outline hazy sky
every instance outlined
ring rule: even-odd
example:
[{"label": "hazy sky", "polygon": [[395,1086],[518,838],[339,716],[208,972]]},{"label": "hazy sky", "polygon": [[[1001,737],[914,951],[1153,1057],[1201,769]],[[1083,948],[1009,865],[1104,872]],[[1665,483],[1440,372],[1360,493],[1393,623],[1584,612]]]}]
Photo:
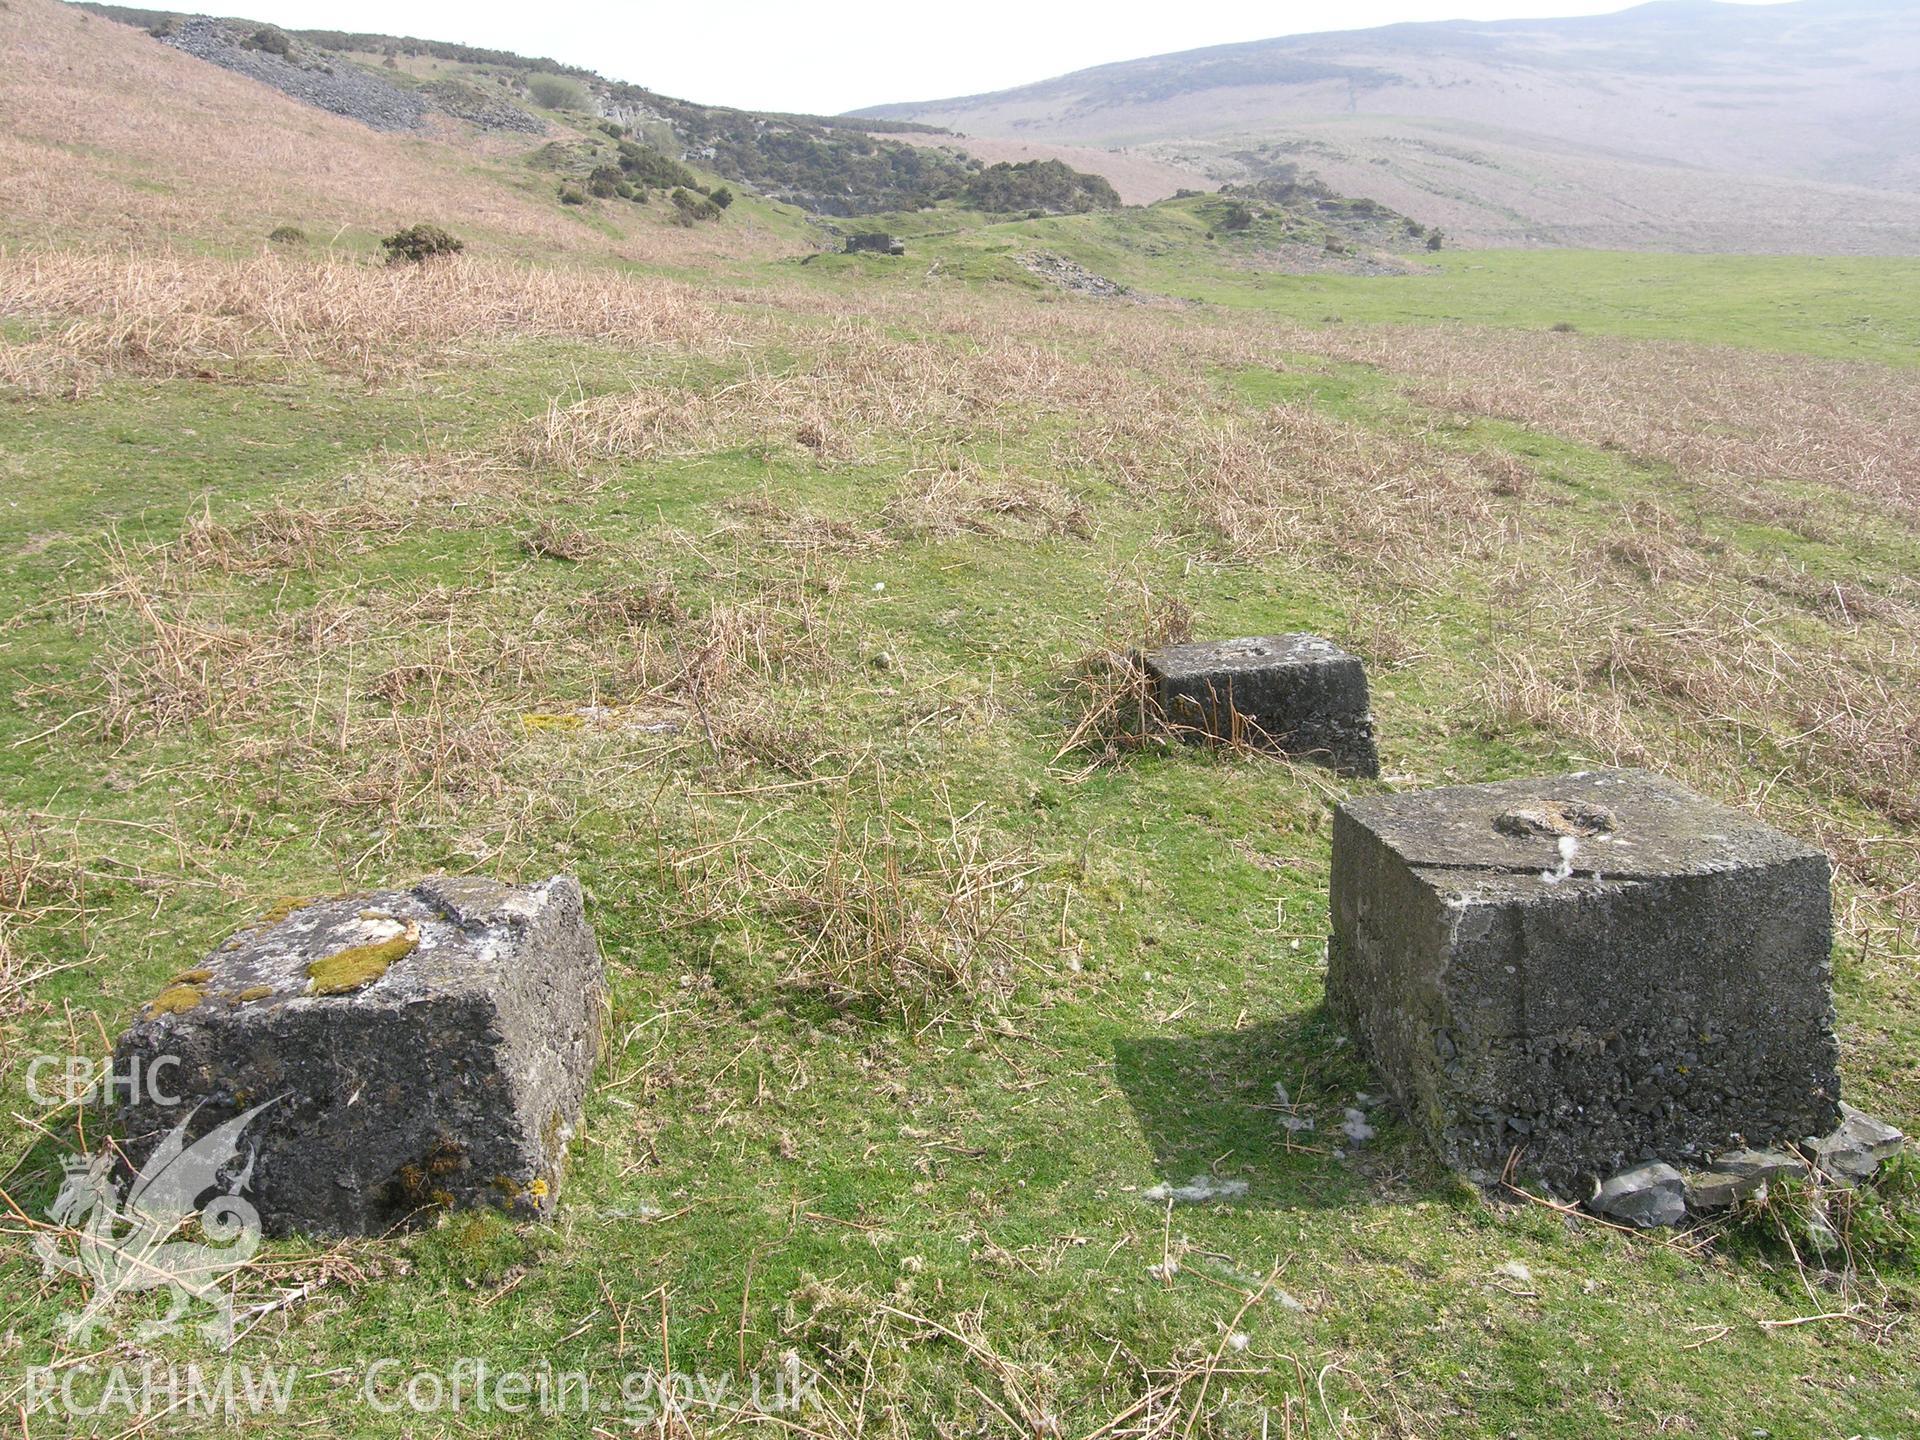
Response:
[{"label": "hazy sky", "polygon": [[1517,18],[1601,13],[1628,7],[1606,0],[1344,0],[1338,4],[1285,0],[1182,4],[1159,0],[1060,5],[1004,0],[968,0],[936,6],[908,0],[723,0],[623,5],[557,0],[227,0],[228,11],[294,28],[326,28],[412,35],[548,56],[681,98],[753,109],[832,113],[891,101],[931,99],[1003,88],[1102,63],[1215,44],[1322,30],[1359,28],[1407,20]]}]

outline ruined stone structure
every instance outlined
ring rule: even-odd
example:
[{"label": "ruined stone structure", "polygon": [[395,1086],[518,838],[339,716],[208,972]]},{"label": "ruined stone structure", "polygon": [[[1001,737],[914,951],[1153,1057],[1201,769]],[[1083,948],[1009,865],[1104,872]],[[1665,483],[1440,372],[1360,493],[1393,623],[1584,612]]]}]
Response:
[{"label": "ruined stone structure", "polygon": [[1372,777],[1379,774],[1363,663],[1330,641],[1307,634],[1289,635],[1170,646],[1144,657],[1144,664],[1167,722],[1189,738],[1250,745],[1325,764],[1351,776]]},{"label": "ruined stone structure", "polygon": [[[562,876],[519,889],[483,879],[434,878],[411,889],[302,903],[235,938],[156,996],[117,1045],[118,1064],[165,1075],[173,1106],[142,1093],[121,1114],[128,1149],[138,1161],[193,1110],[193,1138],[254,1105],[272,1101],[244,1135],[254,1154],[250,1192],[269,1234],[376,1235],[434,1209],[489,1205],[529,1218],[551,1214],[568,1140],[577,1128],[599,1046],[605,1005],[604,967],[575,880]],[[178,1062],[155,1072],[160,1057]]]},{"label": "ruined stone structure", "polygon": [[906,250],[904,242],[885,232],[854,233],[846,238],[844,254],[873,253],[894,256],[905,256]]},{"label": "ruined stone structure", "polygon": [[1492,1177],[1520,1150],[1522,1172],[1572,1188],[1643,1162],[1706,1163],[1719,1152],[1803,1141],[1832,1132],[1840,1115],[1830,976],[1830,865],[1824,853],[1662,778],[1636,771],[1602,771],[1349,801],[1336,812],[1327,998],[1391,1085],[1407,1113],[1453,1166]]}]

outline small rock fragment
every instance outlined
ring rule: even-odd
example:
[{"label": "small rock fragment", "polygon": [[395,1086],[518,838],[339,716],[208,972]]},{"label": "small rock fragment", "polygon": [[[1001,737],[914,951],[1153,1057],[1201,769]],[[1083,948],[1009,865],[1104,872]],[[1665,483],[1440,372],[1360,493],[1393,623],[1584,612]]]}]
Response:
[{"label": "small rock fragment", "polygon": [[1792,1152],[1776,1149],[1743,1149],[1715,1156],[1705,1170],[1686,1174],[1688,1208],[1695,1211],[1727,1208],[1741,1200],[1762,1193],[1770,1181],[1780,1178],[1806,1176],[1808,1165]]},{"label": "small rock fragment", "polygon": [[1686,1182],[1678,1171],[1662,1162],[1650,1162],[1618,1173],[1602,1184],[1587,1203],[1587,1208],[1607,1218],[1640,1228],[1652,1228],[1677,1225],[1684,1220],[1686,1213]]},{"label": "small rock fragment", "polygon": [[1840,1106],[1841,1122],[1833,1132],[1811,1142],[1815,1164],[1822,1173],[1835,1180],[1850,1183],[1870,1179],[1880,1165],[1902,1152],[1905,1137],[1899,1130],[1842,1102]]}]

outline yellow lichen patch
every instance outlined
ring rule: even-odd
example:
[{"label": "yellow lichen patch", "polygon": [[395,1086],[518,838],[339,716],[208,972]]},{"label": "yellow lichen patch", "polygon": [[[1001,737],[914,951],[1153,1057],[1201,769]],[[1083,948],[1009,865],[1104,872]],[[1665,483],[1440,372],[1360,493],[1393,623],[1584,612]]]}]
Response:
[{"label": "yellow lichen patch", "polygon": [[536,1198],[542,1198],[548,1193],[549,1187],[547,1181],[542,1178],[535,1178],[527,1188],[527,1193]]},{"label": "yellow lichen patch", "polygon": [[567,731],[583,729],[585,723],[582,716],[574,714],[527,713],[520,717],[523,728],[530,732],[558,730]]},{"label": "yellow lichen patch", "polygon": [[184,971],[174,976],[170,984],[177,985],[202,985],[213,977],[211,970],[206,968],[196,968]]},{"label": "yellow lichen patch", "polygon": [[205,991],[195,984],[173,984],[162,991],[149,1002],[146,1008],[149,1015],[160,1015],[184,1013],[197,1007],[204,998]]},{"label": "yellow lichen patch", "polygon": [[409,922],[405,931],[388,939],[347,948],[309,964],[307,994],[334,995],[351,993],[373,983],[383,976],[392,965],[412,952],[420,942],[418,926]]},{"label": "yellow lichen patch", "polygon": [[283,921],[297,911],[315,902],[319,897],[308,897],[295,896],[278,899],[264,912],[256,923],[260,927],[270,927]]}]

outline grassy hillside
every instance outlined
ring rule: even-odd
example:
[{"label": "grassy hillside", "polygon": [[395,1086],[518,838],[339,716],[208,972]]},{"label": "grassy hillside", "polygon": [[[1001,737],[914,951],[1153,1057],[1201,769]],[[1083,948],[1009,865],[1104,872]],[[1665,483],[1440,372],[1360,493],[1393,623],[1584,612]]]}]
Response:
[{"label": "grassy hillside", "polygon": [[969,135],[1035,143],[1125,146],[1229,180],[1260,178],[1274,163],[1306,165],[1341,190],[1371,196],[1477,243],[1720,252],[1913,254],[1920,251],[1920,177],[1906,138],[1920,122],[1920,25],[1904,0],[1808,0],[1764,6],[1700,2],[1647,4],[1613,14],[1550,20],[1452,21],[1289,36],[1112,64],[992,94],[880,106],[862,115],[929,122]]},{"label": "grassy hillside", "polygon": [[[0,1067],[7,1406],[28,1408],[27,1368],[133,1364],[216,1360],[188,1336],[64,1338],[79,1283],[45,1275],[30,1247],[67,1155],[103,1133],[97,1109],[35,1105],[24,1082],[35,1054],[99,1055],[144,999],[288,896],[360,892],[431,871],[579,875],[612,972],[613,1023],[553,1226],[445,1215],[383,1241],[271,1243],[241,1276],[239,1362],[297,1370],[290,1413],[238,1416],[230,1433],[1073,1437],[1834,1435],[1920,1433],[1914,1375],[1920,1215],[1912,1166],[1833,1214],[1844,1240],[1822,1251],[1790,1203],[1672,1236],[1621,1233],[1520,1185],[1482,1193],[1437,1167],[1322,1010],[1330,806],[1343,796],[1608,763],[1650,764],[1829,848],[1837,868],[1837,1001],[1847,1097],[1909,1129],[1920,1116],[1920,377],[1911,264],[1390,249],[1380,223],[1315,207],[1223,229],[1231,195],[1032,221],[920,214],[905,257],[817,255],[777,206],[685,231],[640,205],[565,212],[504,160],[436,141],[348,131],[101,21],[8,0],[5,141],[40,205],[0,255]],[[1299,629],[1334,636],[1369,662],[1387,778],[1378,783],[1131,737],[1129,651],[1153,640]],[[624,1375],[704,1375],[683,1411],[409,1412],[406,1383],[469,1359],[499,1370],[581,1369],[612,1399]],[[251,245],[265,212],[368,238],[393,220],[488,214],[457,261],[388,268],[356,250]],[[22,1418],[26,1435],[230,1432],[165,1407]],[[1020,264],[1043,252],[1128,283],[1131,298],[1085,299]],[[1394,261],[1395,274],[1282,272],[1331,242]],[[745,1390],[816,1376],[800,1411],[754,1411]],[[286,138],[277,169],[222,138],[238,121]],[[170,141],[113,82],[177,97]],[[59,139],[61,105],[95,115],[85,151]],[[1339,1127],[1358,1104],[1379,1134],[1356,1145]]]},{"label": "grassy hillside", "polygon": [[371,252],[378,237],[420,220],[439,222],[495,253],[525,257],[588,256],[654,263],[699,262],[798,249],[809,226],[793,210],[752,201],[730,223],[686,231],[672,225],[670,206],[561,205],[552,170],[537,163],[538,137],[503,140],[461,131],[392,135],[316,109],[160,44],[141,31],[47,0],[11,0],[0,19],[9,60],[0,77],[0,241],[157,245],[255,249],[280,225],[299,227],[317,245]]},{"label": "grassy hillside", "polygon": [[[1920,361],[1920,260],[1831,257],[1662,255],[1599,251],[1428,251],[1418,236],[1354,213],[1355,202],[1281,209],[1281,218],[1240,233],[1219,229],[1224,198],[1174,200],[1123,214],[1012,222],[943,213],[881,220],[916,238],[911,256],[953,271],[1033,284],[1015,260],[1036,251],[1060,254],[1149,298],[1189,302],[1316,325],[1488,326],[1539,332],[1567,325],[1576,331],[1634,339],[1688,341],[1908,367]],[[871,280],[875,262],[858,262],[857,273]]]}]

